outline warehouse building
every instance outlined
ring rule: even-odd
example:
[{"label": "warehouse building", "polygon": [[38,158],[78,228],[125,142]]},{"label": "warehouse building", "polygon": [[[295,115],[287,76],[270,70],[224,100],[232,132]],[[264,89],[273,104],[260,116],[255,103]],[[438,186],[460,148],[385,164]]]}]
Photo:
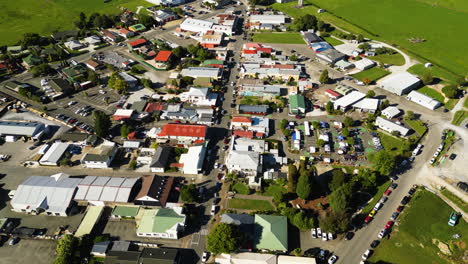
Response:
[{"label": "warehouse building", "polygon": [[74,199],[78,201],[86,202],[93,205],[102,206],[108,203],[127,203],[132,201],[136,193],[139,181],[139,178],[108,177],[87,176],[79,182],[77,191]]},{"label": "warehouse building", "polygon": [[415,76],[406,72],[402,72],[402,73],[395,74],[386,79],[381,82],[381,88],[398,95],[406,94],[419,86],[421,81]]},{"label": "warehouse building", "polygon": [[31,138],[34,140],[39,140],[45,132],[46,127],[43,123],[37,122],[24,122],[4,121],[0,121],[0,137],[5,137],[5,142],[12,142],[16,141],[20,137]]},{"label": "warehouse building", "polygon": [[407,136],[410,130],[407,128],[401,125],[395,123],[386,119],[381,117],[377,117],[375,123],[376,126],[385,131],[391,133],[394,131],[398,131],[401,136]]},{"label": "warehouse building", "polygon": [[407,99],[409,100],[419,104],[429,109],[434,110],[440,106],[441,104],[442,103],[433,98],[416,91],[412,91],[408,94]]},{"label": "warehouse building", "polygon": [[56,142],[52,144],[52,145],[42,157],[39,161],[39,164],[45,166],[58,166],[60,161],[64,155],[68,148],[69,144],[60,142]]}]

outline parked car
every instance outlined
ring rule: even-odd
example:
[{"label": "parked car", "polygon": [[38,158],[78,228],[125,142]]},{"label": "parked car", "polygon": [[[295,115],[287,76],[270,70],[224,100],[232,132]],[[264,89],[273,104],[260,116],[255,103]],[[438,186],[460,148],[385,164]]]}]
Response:
[{"label": "parked car", "polygon": [[11,238],[9,242],[8,241],[8,245],[12,246],[18,243],[20,239],[18,239],[20,238],[16,236],[12,238]]},{"label": "parked car", "polygon": [[204,251],[202,255],[201,261],[203,262],[201,263],[206,263],[206,262],[208,259],[208,252]]},{"label": "parked car", "polygon": [[314,228],[311,229],[311,234],[312,238],[317,238],[317,236],[316,229]]},{"label": "parked car", "polygon": [[317,228],[317,235],[319,238],[323,235],[322,234],[321,228]]},{"label": "parked car", "polygon": [[378,237],[380,239],[382,239],[386,234],[386,229],[383,229],[379,232]]},{"label": "parked car", "polygon": [[392,190],[388,189],[387,189],[384,194],[388,196],[392,193]]},{"label": "parked car", "polygon": [[394,221],[398,218],[399,214],[399,212],[394,212],[390,218],[390,220]]},{"label": "parked car", "polygon": [[379,240],[375,240],[371,243],[370,247],[371,245],[371,248],[375,248],[379,245],[380,241]]},{"label": "parked car", "polygon": [[322,234],[322,239],[323,241],[327,241],[328,239],[327,238],[327,234],[328,233],[324,232]]},{"label": "parked car", "polygon": [[393,221],[388,221],[386,225],[385,224],[385,229],[388,229],[392,227],[394,223]]},{"label": "parked car", "polygon": [[459,213],[454,212],[453,211],[450,215],[448,223],[449,226],[455,226],[457,222],[460,215]]},{"label": "parked car", "polygon": [[393,183],[392,182],[391,187],[392,189],[396,189],[398,185],[399,184]]},{"label": "parked car", "polygon": [[373,210],[369,213],[369,217],[374,217],[376,213],[376,210],[375,209]]},{"label": "parked car", "polygon": [[409,202],[410,198],[409,196],[405,196],[401,201],[401,204],[405,205]]},{"label": "parked car", "polygon": [[328,260],[328,264],[333,264],[337,261],[338,257],[336,255],[332,255]]},{"label": "parked car", "polygon": [[379,203],[383,203],[382,204],[386,202],[388,200],[388,196],[384,196],[380,199]]},{"label": "parked car", "polygon": [[413,195],[416,191],[416,189],[415,188],[411,188],[408,192],[409,195]]},{"label": "parked car", "polygon": [[379,202],[374,206],[374,210],[377,211],[381,208],[383,204]]},{"label": "parked car", "polygon": [[468,191],[468,184],[465,182],[458,182],[457,185],[458,188],[466,192]]},{"label": "parked car", "polygon": [[404,207],[402,204],[401,206],[397,206],[399,207],[395,210],[400,213],[403,211]]},{"label": "parked car", "polygon": [[215,215],[216,213],[216,205],[212,205],[211,210],[211,215]]},{"label": "parked car", "polygon": [[364,221],[365,224],[369,223],[372,219],[372,217],[371,216],[367,216]]},{"label": "parked car", "polygon": [[364,261],[368,259],[372,252],[372,251],[373,250],[370,249],[366,250],[366,251],[362,256],[362,260],[364,260]]},{"label": "parked car", "polygon": [[330,232],[328,232],[328,240],[333,240],[333,234]]}]

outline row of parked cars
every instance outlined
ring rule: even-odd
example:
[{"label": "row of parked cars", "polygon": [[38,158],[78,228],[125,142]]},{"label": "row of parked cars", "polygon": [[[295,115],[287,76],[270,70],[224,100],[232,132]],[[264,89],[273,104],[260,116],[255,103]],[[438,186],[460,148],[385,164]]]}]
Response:
[{"label": "row of parked cars", "polygon": [[70,125],[85,131],[91,133],[93,132],[93,128],[88,125],[81,122],[74,118],[66,116],[67,115],[61,114],[59,114],[55,116],[57,119],[62,121],[69,125]]},{"label": "row of parked cars", "polygon": [[321,228],[312,228],[311,230],[311,234],[312,238],[320,238],[324,241],[331,240],[335,239],[334,238],[333,234],[330,232],[322,232]]},{"label": "row of parked cars", "polygon": [[399,184],[393,183],[392,183],[390,187],[386,190],[384,194],[379,201],[374,207],[373,209],[366,218],[365,217],[364,223],[367,224],[372,221],[373,218],[377,213],[383,206],[384,204],[388,199],[388,198],[392,192],[392,190],[396,189],[398,185]]}]

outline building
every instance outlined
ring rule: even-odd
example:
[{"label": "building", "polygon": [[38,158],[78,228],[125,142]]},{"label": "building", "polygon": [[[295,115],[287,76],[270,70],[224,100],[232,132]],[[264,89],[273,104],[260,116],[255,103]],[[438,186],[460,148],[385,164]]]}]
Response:
[{"label": "building", "polygon": [[231,120],[230,129],[233,130],[243,130],[255,132],[258,134],[258,133],[262,134],[257,136],[261,137],[268,136],[270,131],[269,132],[270,124],[270,119],[265,117],[259,117],[251,116],[253,117],[245,116],[233,116]]},{"label": "building", "polygon": [[68,143],[56,142],[51,145],[51,146],[39,161],[39,164],[45,166],[58,166],[60,161],[67,150],[69,145]]},{"label": "building", "polygon": [[263,160],[261,154],[268,150],[267,144],[262,140],[254,140],[247,138],[238,138],[232,137],[230,145],[229,152],[226,159],[226,165],[229,172],[236,172],[246,176],[255,176],[263,171]]},{"label": "building", "polygon": [[94,148],[92,151],[88,152],[82,157],[81,162],[82,166],[85,168],[102,169],[109,168],[118,151],[118,148],[114,142],[109,141],[105,141],[104,143],[99,146],[99,148]]},{"label": "building", "polygon": [[255,238],[255,247],[259,250],[279,251],[284,252],[288,251],[288,224],[287,217],[283,216],[269,215],[265,215],[255,214],[255,226],[254,230]]},{"label": "building", "polygon": [[242,105],[238,105],[238,110],[239,114],[243,114],[260,115],[266,115],[268,112],[268,105],[246,105],[240,104]]},{"label": "building", "polygon": [[338,61],[333,65],[337,68],[343,71],[350,69],[354,67],[354,64],[349,62],[345,60],[340,60]]},{"label": "building", "polygon": [[121,78],[127,82],[130,88],[135,88],[138,84],[138,79],[129,74],[125,72],[119,72],[118,74]]},{"label": "building", "polygon": [[69,178],[68,174],[59,173],[49,176],[51,177],[41,176],[30,176],[22,183],[18,187],[11,201],[12,211],[36,214],[44,213],[48,215],[59,216],[67,216],[73,206],[72,200],[78,184],[82,180],[77,178]]},{"label": "building", "polygon": [[429,109],[434,110],[440,106],[442,105],[442,103],[433,98],[423,94],[417,91],[411,91],[406,98],[411,101],[416,103]]},{"label": "building", "polygon": [[113,115],[113,119],[117,121],[128,120],[126,119],[131,119],[134,113],[134,110],[130,109],[117,109],[115,113]]},{"label": "building", "polygon": [[127,69],[135,62],[122,56],[115,52],[110,52],[108,53],[107,53],[103,56],[102,61],[107,64],[109,64],[119,69]]},{"label": "building", "polygon": [[401,125],[400,125],[388,120],[381,117],[377,117],[375,123],[376,126],[385,131],[391,133],[394,131],[396,131],[402,136],[407,136],[410,130],[407,128]]},{"label": "building", "polygon": [[300,32],[302,36],[307,45],[313,44],[312,43],[324,41],[322,39],[313,32],[313,30],[308,30],[310,31],[302,31]]},{"label": "building", "polygon": [[176,14],[169,9],[160,9],[153,13],[153,18],[160,23],[166,23],[173,20],[175,20],[179,17]]},{"label": "building", "polygon": [[64,43],[65,47],[66,47],[71,50],[78,50],[84,47],[84,46],[80,41],[76,40],[72,40]]},{"label": "building", "polygon": [[138,264],[179,264],[181,259],[181,255],[179,254],[179,250],[174,248],[144,248],[141,253],[138,262]]},{"label": "building", "polygon": [[186,216],[182,213],[183,209],[182,207],[175,207],[173,208],[148,209],[144,209],[141,220],[138,224],[137,232],[137,236],[142,237],[148,237],[170,239],[178,239],[180,234],[185,228]]},{"label": "building", "polygon": [[[329,42],[321,41],[323,42],[318,42],[310,44],[309,47],[311,49],[316,53],[320,53],[325,51],[328,50],[333,50],[333,46],[328,43]],[[328,63],[332,64],[331,62]]]},{"label": "building", "polygon": [[118,31],[118,35],[126,39],[130,38],[136,35],[135,34],[135,33],[124,28],[120,28]]},{"label": "building", "polygon": [[304,96],[297,94],[293,95],[290,95],[289,98],[289,110],[290,114],[300,115],[301,114],[305,114],[306,110],[305,100]]},{"label": "building", "polygon": [[380,113],[388,119],[391,119],[397,116],[401,113],[400,109],[397,109],[399,108],[392,106],[390,106],[386,108]]},{"label": "building", "polygon": [[286,19],[285,15],[251,15],[250,18],[250,23],[253,24],[257,23],[264,24],[280,25],[285,24],[286,20]]},{"label": "building", "polygon": [[216,93],[212,93],[210,92],[210,88],[206,88],[190,87],[189,91],[181,93],[179,96],[182,102],[186,102],[199,106],[215,106],[217,102],[218,98],[218,94]]},{"label": "building", "polygon": [[137,178],[111,177],[86,176],[86,177],[80,180],[76,188],[78,188],[74,197],[75,200],[86,204],[87,203],[98,206],[103,206],[107,203],[113,204],[118,203],[125,203],[132,202],[137,191],[139,179]]},{"label": "building", "polygon": [[215,263],[220,264],[277,264],[277,256],[272,254],[266,254],[247,252],[238,253],[228,254],[223,253],[216,256]]},{"label": "building", "polygon": [[174,177],[163,176],[151,175],[146,175],[142,177],[142,181],[141,188],[135,198],[134,203],[138,205],[147,206],[158,206],[165,207],[171,192],[174,182]]},{"label": "building", "polygon": [[283,255],[279,255],[277,260],[277,264],[316,264],[316,262],[315,258],[305,257],[289,256]]},{"label": "building", "polygon": [[324,92],[331,100],[335,100],[339,98],[340,96],[341,98],[341,94],[338,93],[332,90],[328,89],[327,88]]},{"label": "building", "polygon": [[201,32],[204,33],[211,29],[214,24],[214,23],[209,21],[196,19],[190,18],[186,18],[179,26],[182,31],[185,31],[197,33]]},{"label": "building", "polygon": [[160,50],[162,51],[159,51],[155,58],[156,68],[161,69],[166,69],[170,60],[172,56],[172,52],[170,51],[166,51]]},{"label": "building", "polygon": [[73,65],[67,68],[62,69],[62,75],[66,78],[71,82],[79,82],[83,80],[87,75],[87,69],[81,64],[76,64],[78,65]]},{"label": "building", "polygon": [[165,172],[165,171],[169,164],[170,159],[172,156],[172,147],[164,146],[159,146],[156,150],[152,160],[150,164],[150,168],[151,172],[157,172],[161,173]]},{"label": "building", "polygon": [[111,42],[115,42],[113,43],[120,41],[122,38],[115,32],[107,30],[102,30],[100,31],[102,38],[106,41]]},{"label": "building", "polygon": [[192,146],[188,148],[188,152],[181,155],[178,163],[183,165],[182,172],[185,174],[198,174],[202,172],[205,159],[206,151],[206,146],[204,145],[200,145],[196,146]]},{"label": "building", "polygon": [[364,70],[369,69],[375,66],[376,64],[377,63],[369,59],[364,58],[355,62],[354,61],[354,65],[357,69]]},{"label": "building", "polygon": [[378,108],[380,101],[379,99],[371,98],[364,98],[353,105],[353,107],[358,109],[362,111],[363,112],[375,113],[378,109]]},{"label": "building", "polygon": [[212,67],[221,68],[221,69],[225,67],[224,62],[224,60],[212,59],[208,59],[210,60],[206,60],[200,65],[203,67]]},{"label": "building", "polygon": [[415,76],[406,72],[402,72],[402,73],[393,74],[389,77],[382,81],[380,85],[381,87],[382,88],[390,92],[395,94],[400,95],[408,93],[414,89],[415,89],[420,85],[421,81]]},{"label": "building", "polygon": [[335,89],[336,92],[344,96],[345,95],[346,95],[350,93],[355,90],[355,89],[349,86],[345,85],[338,85]]},{"label": "building", "polygon": [[327,49],[325,50],[320,52],[316,54],[317,58],[318,58],[325,62],[329,64],[333,64],[337,62],[346,58],[346,55],[334,49]]},{"label": "building", "polygon": [[352,91],[352,92],[338,99],[333,102],[334,106],[335,109],[344,111],[348,110],[351,106],[361,100],[365,97],[365,94],[357,91]]},{"label": "building", "polygon": [[95,71],[99,69],[103,68],[103,64],[101,62],[91,59],[88,60],[83,63],[87,66],[85,67],[87,67],[92,70]]},{"label": "building", "polygon": [[213,48],[219,47],[222,43],[223,39],[223,34],[218,33],[214,32],[216,31],[210,30],[201,36],[201,37],[199,41],[201,46],[208,49]]},{"label": "building", "polygon": [[140,24],[137,24],[133,25],[127,28],[131,31],[137,33],[142,32],[146,30],[146,27],[144,25]]},{"label": "building", "polygon": [[140,206],[130,206],[122,205],[118,205],[114,207],[111,214],[112,218],[120,218],[118,219],[125,218],[134,218],[138,215],[140,208]]},{"label": "building", "polygon": [[[262,84],[254,85],[249,85],[244,82],[239,88],[239,94],[243,96],[251,96],[262,97],[267,99],[282,95],[281,94],[282,87],[275,85],[266,85]],[[260,82],[263,83],[262,80],[254,79],[245,79],[243,81],[247,81],[255,80]]]},{"label": "building", "polygon": [[177,140],[180,142],[190,143],[197,142],[204,142],[206,137],[207,129],[205,125],[181,124],[165,124],[162,128],[160,133],[158,134],[158,138],[161,139]]},{"label": "building", "polygon": [[31,138],[35,140],[40,140],[46,131],[46,127],[45,124],[38,122],[27,122],[5,121],[0,121],[0,137],[4,137],[7,142],[15,141],[19,137]]},{"label": "building", "polygon": [[222,72],[223,71],[218,68],[198,67],[190,67],[182,70],[180,74],[183,76],[189,76],[194,78],[198,78],[203,77],[210,78],[216,80],[217,80],[222,77]]},{"label": "building", "polygon": [[118,251],[110,250],[106,255],[105,259],[104,264],[138,264],[140,253],[141,252],[135,251],[127,251],[129,250],[123,251]]},{"label": "building", "polygon": [[148,42],[147,40],[143,38],[138,38],[140,39],[136,39],[129,42],[128,43],[127,45],[130,50],[133,50],[139,47],[144,46],[148,44]]}]

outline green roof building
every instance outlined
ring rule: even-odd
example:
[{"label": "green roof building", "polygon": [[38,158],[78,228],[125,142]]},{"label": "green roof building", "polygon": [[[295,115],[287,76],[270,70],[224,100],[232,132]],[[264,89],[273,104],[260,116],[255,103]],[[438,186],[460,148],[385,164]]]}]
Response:
[{"label": "green roof building", "polygon": [[293,114],[304,114],[306,111],[305,100],[304,96],[297,94],[293,95],[290,95],[289,98],[289,103],[290,113]]},{"label": "green roof building", "polygon": [[350,93],[355,89],[349,86],[344,85],[340,85],[335,88],[335,90],[336,92],[344,96],[345,95],[346,95]]},{"label": "green roof building", "polygon": [[140,208],[139,206],[115,206],[112,212],[112,217],[117,218],[133,218],[138,215]]},{"label": "green roof building", "polygon": [[77,64],[79,65],[76,65],[63,69],[62,72],[67,78],[69,81],[74,82],[79,82],[87,76],[87,68],[81,65],[81,64]]},{"label": "green roof building", "polygon": [[215,67],[222,68],[224,64],[224,61],[220,60],[211,59],[209,60],[205,60],[202,64],[201,66],[204,67]]},{"label": "green roof building", "polygon": [[136,32],[140,32],[146,30],[146,27],[144,25],[140,24],[136,24],[129,27],[130,32],[131,31]]},{"label": "green roof building", "polygon": [[27,66],[28,67],[33,67],[33,66],[41,64],[44,61],[39,57],[35,55],[31,54],[24,58],[23,57],[23,61]]},{"label": "green roof building", "polygon": [[287,217],[283,216],[267,215],[262,215],[256,214],[254,222],[255,228],[254,232],[255,236],[255,247],[258,249],[264,249],[272,251],[288,251],[288,229]]},{"label": "green roof building", "polygon": [[179,233],[183,231],[185,227],[186,216],[182,212],[182,207],[176,207],[174,208],[148,209],[144,210],[143,214],[138,226],[137,232],[137,236],[144,237],[150,237],[170,239],[179,239]]}]

